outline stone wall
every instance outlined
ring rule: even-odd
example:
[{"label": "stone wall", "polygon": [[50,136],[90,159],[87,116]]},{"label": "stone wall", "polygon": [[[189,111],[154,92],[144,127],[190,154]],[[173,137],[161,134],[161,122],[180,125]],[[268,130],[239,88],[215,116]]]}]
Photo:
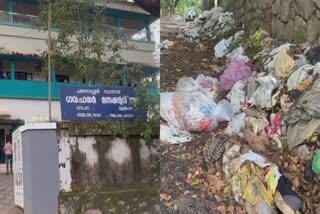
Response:
[{"label": "stone wall", "polygon": [[159,213],[159,183],[158,179],[159,175],[159,158],[158,154],[159,146],[159,142],[156,135],[153,143],[147,145],[140,134],[139,129],[133,127],[128,131],[129,135],[127,138],[112,135],[111,127],[111,123],[59,123],[57,129],[59,152],[60,186],[60,194],[59,198],[61,214],[92,213],[100,214],[107,213]]},{"label": "stone wall", "polygon": [[273,37],[290,42],[301,42],[306,41],[312,43],[319,43],[320,39],[320,0],[223,0],[221,2],[221,6],[234,12],[236,22],[240,24],[244,24],[245,28],[251,33],[255,31],[260,27],[270,33]]}]

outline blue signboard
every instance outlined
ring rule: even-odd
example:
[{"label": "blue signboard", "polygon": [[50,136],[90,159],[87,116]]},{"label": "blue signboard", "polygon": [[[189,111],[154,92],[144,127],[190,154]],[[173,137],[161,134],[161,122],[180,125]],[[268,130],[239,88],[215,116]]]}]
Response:
[{"label": "blue signboard", "polygon": [[62,120],[85,120],[89,121],[106,120],[133,120],[139,116],[146,115],[135,111],[132,103],[136,100],[134,88],[128,87],[84,87],[64,86],[60,86],[60,99]]}]

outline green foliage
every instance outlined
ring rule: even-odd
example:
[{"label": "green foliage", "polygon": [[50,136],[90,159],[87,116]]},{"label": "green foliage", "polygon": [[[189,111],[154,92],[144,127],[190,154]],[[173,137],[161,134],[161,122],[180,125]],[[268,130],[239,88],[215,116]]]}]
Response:
[{"label": "green foliage", "polygon": [[136,94],[138,98],[137,102],[134,105],[136,110],[140,110],[142,109],[147,111],[147,121],[145,122],[145,126],[143,134],[144,138],[147,143],[151,143],[152,139],[153,141],[154,130],[160,130],[160,94],[156,91],[152,91],[149,89],[153,88],[157,88],[156,82],[151,82],[147,80],[145,80],[138,89],[137,88]]},{"label": "green foliage", "polygon": [[305,40],[305,34],[303,29],[299,29],[295,31],[294,36],[294,41],[299,44],[299,43],[303,43]]},{"label": "green foliage", "polygon": [[[92,0],[85,0],[81,1],[75,0],[56,0],[51,3],[52,22],[52,26],[59,29],[59,35],[56,37],[52,37],[51,44],[51,61],[53,66],[58,69],[68,69],[71,75],[80,80],[84,79],[89,80],[102,80],[103,83],[108,84],[115,83],[120,75],[119,69],[116,69],[116,63],[126,63],[120,53],[122,49],[128,48],[128,45],[114,27],[104,25],[104,12],[106,9],[106,4],[96,4],[102,1]],[[38,23],[35,24],[35,27],[40,30],[47,30],[48,11],[49,7],[47,0],[40,0],[40,15]],[[44,61],[44,68],[47,68],[47,51],[42,54]]]},{"label": "green foliage", "polygon": [[232,39],[229,45],[227,45],[227,49],[228,53],[230,53],[234,50],[240,47],[241,45],[241,40],[239,39],[234,38],[236,37],[232,37]]},{"label": "green foliage", "polygon": [[251,36],[249,40],[249,47],[253,50],[258,50],[261,46],[261,41],[262,33],[263,33],[262,29],[259,29],[256,33]]},{"label": "green foliage", "polygon": [[161,8],[165,16],[166,15],[172,15],[175,13],[179,13],[179,15],[184,16],[185,16],[188,10],[191,9],[195,10],[196,12],[200,12],[201,10],[201,0],[161,0]]}]

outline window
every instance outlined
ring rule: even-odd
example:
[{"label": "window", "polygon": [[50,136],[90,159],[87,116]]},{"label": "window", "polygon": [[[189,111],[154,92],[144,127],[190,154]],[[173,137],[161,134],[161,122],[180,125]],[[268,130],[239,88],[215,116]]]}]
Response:
[{"label": "window", "polygon": [[65,75],[56,75],[56,81],[59,82],[64,82],[69,83],[70,81],[69,76]]},{"label": "window", "polygon": [[22,72],[15,72],[15,79],[18,80],[32,80],[32,73]]}]

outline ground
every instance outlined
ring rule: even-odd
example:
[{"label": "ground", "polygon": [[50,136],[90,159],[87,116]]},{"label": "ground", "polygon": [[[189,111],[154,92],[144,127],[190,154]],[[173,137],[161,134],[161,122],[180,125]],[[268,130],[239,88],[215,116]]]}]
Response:
[{"label": "ground", "polygon": [[[246,209],[235,201],[228,186],[224,182],[221,167],[219,163],[209,168],[208,172],[204,171],[202,167],[203,147],[207,139],[218,133],[210,133],[192,134],[193,139],[191,142],[181,145],[171,145],[161,142],[161,187],[160,191],[161,205],[161,213],[167,214],[176,213],[190,214],[193,213],[203,214],[218,213],[247,213]],[[161,92],[171,92],[175,91],[176,84],[181,77],[195,77],[200,74],[216,77],[222,73],[226,62],[222,60],[215,59],[213,47],[208,47],[202,50],[195,44],[177,39],[177,38],[185,24],[181,22],[161,20],[161,41],[168,40],[176,42],[171,48],[163,50],[161,54],[161,77],[160,84]],[[293,189],[302,195],[305,201],[304,213],[320,213],[319,184],[319,178],[310,183],[304,179],[305,171],[308,166],[310,166],[310,161],[299,160],[295,155],[283,149],[277,149],[274,145],[261,149],[259,144],[251,145],[253,144],[243,143],[244,146],[260,154],[279,166],[282,170],[289,183],[293,184]],[[250,136],[251,140],[260,143],[258,138]],[[224,127],[222,125],[219,130],[222,131]],[[233,139],[239,142],[241,139]]]},{"label": "ground", "polygon": [[5,165],[0,165],[0,214],[14,214],[16,213],[14,209],[14,189],[13,176],[12,174],[6,175],[6,172]]},{"label": "ground", "polygon": [[[161,182],[162,180],[160,192],[171,196],[171,203],[163,204],[161,213],[165,214],[174,213],[182,213],[186,214],[197,213],[215,213],[214,211],[210,211],[210,207],[214,201],[214,197],[206,194],[202,184],[192,186],[185,181],[191,168],[196,169],[201,166],[201,155],[204,142],[199,140],[206,134],[193,136],[193,141],[184,145],[169,145],[161,144]],[[190,43],[181,41],[176,48],[163,51],[161,57],[161,78],[160,83],[161,92],[170,92],[175,91],[175,87],[178,81],[182,77],[195,77],[201,73],[213,76],[221,69],[217,61],[214,61],[213,52],[209,50],[203,51],[199,50],[194,43]],[[161,20],[161,41],[168,40],[174,41],[178,33],[184,25],[183,23]]]}]

